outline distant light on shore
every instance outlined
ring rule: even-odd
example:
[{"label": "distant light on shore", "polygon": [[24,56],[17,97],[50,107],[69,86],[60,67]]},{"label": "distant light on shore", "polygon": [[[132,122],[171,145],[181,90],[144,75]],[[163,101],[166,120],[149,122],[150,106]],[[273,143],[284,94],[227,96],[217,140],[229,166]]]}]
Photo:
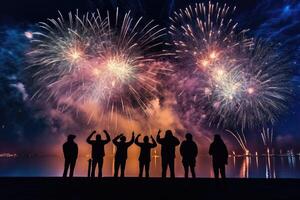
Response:
[{"label": "distant light on shore", "polygon": [[13,158],[17,157],[17,154],[15,153],[0,153],[0,158]]}]

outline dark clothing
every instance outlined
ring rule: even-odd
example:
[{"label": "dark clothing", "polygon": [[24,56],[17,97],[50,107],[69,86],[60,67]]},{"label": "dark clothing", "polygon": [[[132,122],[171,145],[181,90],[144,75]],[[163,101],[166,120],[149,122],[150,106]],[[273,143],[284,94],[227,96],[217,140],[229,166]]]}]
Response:
[{"label": "dark clothing", "polygon": [[72,177],[73,175],[76,162],[78,154],[78,148],[77,144],[73,141],[67,141],[63,146],[63,150],[65,161],[63,176],[66,177],[67,175],[68,170],[70,167],[70,171],[69,176]]},{"label": "dark clothing", "polygon": [[148,162],[152,161],[151,160],[151,149],[156,147],[157,145],[156,143],[150,144],[152,143],[140,143],[136,141],[135,144],[139,146],[141,150],[140,149],[139,161]]},{"label": "dark clothing", "polygon": [[188,163],[183,163],[185,174],[185,178],[188,178],[189,167],[190,168],[192,176],[192,178],[196,178],[195,169],[195,165]]},{"label": "dark clothing", "polygon": [[73,141],[67,141],[65,144],[64,142],[63,149],[65,159],[77,159],[78,153],[78,148],[77,144]]},{"label": "dark clothing", "polygon": [[175,137],[174,136],[167,138],[160,138],[158,135],[156,140],[160,145],[161,143],[161,157],[163,158],[170,159],[174,159],[175,157],[175,148],[180,144],[179,140]]},{"label": "dark clothing", "polygon": [[193,141],[189,141],[185,140],[187,141],[183,141],[180,147],[180,151],[182,158],[182,162],[185,164],[192,165],[190,166],[195,166],[197,154],[198,154],[198,149],[196,143]]},{"label": "dark clothing", "polygon": [[209,150],[209,154],[212,155],[213,159],[213,163],[214,163],[218,165],[223,165],[227,164],[228,156],[228,152],[226,146],[223,142],[218,142],[214,141],[210,146]]},{"label": "dark clothing", "polygon": [[92,137],[95,132],[93,132],[88,136],[87,141],[88,144],[92,145],[92,156],[91,177],[95,177],[95,171],[97,163],[98,165],[98,177],[101,178],[102,176],[103,158],[105,155],[105,151],[104,146],[111,141],[109,134],[106,132],[104,132],[106,136],[106,140],[101,140],[100,138],[98,141],[96,136],[96,140],[91,140]]},{"label": "dark clothing", "polygon": [[69,168],[70,168],[69,175],[69,177],[73,177],[75,165],[76,163],[76,159],[70,159],[72,160],[66,159],[65,160],[64,168],[63,177],[67,177],[67,173]]},{"label": "dark clothing", "polygon": [[164,178],[166,177],[166,173],[168,166],[169,166],[171,177],[174,178],[175,176],[174,166],[175,152],[175,148],[180,144],[179,140],[175,137],[173,136],[162,138],[161,139],[159,135],[157,135],[157,141],[160,145],[161,143],[161,149],[162,167],[162,177]]},{"label": "dark clothing", "polygon": [[219,173],[221,174],[221,178],[224,178],[222,179],[226,178],[225,171],[225,166],[224,164],[222,165],[213,165],[214,174],[215,178],[219,178]]},{"label": "dark clothing", "polygon": [[121,169],[121,173],[120,177],[124,177],[125,175],[125,169],[126,163],[126,159],[115,159],[114,170],[114,177],[118,177],[118,172],[120,167]]},{"label": "dark clothing", "polygon": [[124,177],[125,171],[126,162],[127,158],[127,154],[128,148],[132,145],[134,141],[134,137],[128,142],[122,142],[117,140],[121,137],[120,135],[113,139],[113,143],[116,147],[118,149],[116,149],[114,169],[114,177],[117,177],[118,175],[119,168],[121,167],[121,177]]},{"label": "dark clothing", "polygon": [[123,142],[125,143],[113,141],[113,143],[116,147],[116,150],[115,159],[122,160],[126,160],[127,158],[127,153],[128,149],[133,143],[133,141],[127,142]]},{"label": "dark clothing", "polygon": [[215,178],[218,178],[219,176],[219,169],[222,177],[223,178],[225,178],[225,165],[227,164],[228,160],[228,153],[227,148],[223,141],[221,140],[215,140],[210,146],[209,150],[209,154],[212,155],[214,172]]},{"label": "dark clothing", "polygon": [[102,140],[98,141],[92,140],[94,141],[91,140],[87,141],[87,142],[92,145],[92,158],[95,159],[99,159],[104,157],[105,155],[104,145],[108,143],[110,141],[106,140]]},{"label": "dark clothing", "polygon": [[175,159],[168,159],[162,158],[162,178],[165,178],[166,176],[167,169],[169,166],[170,172],[170,176],[171,178],[175,178],[174,160]]},{"label": "dark clothing", "polygon": [[150,161],[139,161],[139,177],[142,177],[143,175],[143,171],[145,167],[145,177],[148,178],[149,178],[149,177]]},{"label": "dark clothing", "polygon": [[128,156],[127,152],[130,145],[132,145],[132,142],[131,144],[127,143],[114,143],[116,146],[116,151],[115,158],[121,160],[126,160]]},{"label": "dark clothing", "polygon": [[185,177],[188,178],[188,174],[189,168],[191,169],[192,177],[195,178],[195,172],[196,158],[198,153],[198,149],[196,144],[194,141],[190,140],[185,140],[187,141],[183,141],[180,147],[180,151],[182,158],[182,162],[184,167],[185,173]]},{"label": "dark clothing", "polygon": [[152,139],[153,143],[142,143],[138,142],[138,136],[135,141],[135,144],[140,147],[139,163],[139,177],[142,177],[144,168],[145,168],[145,172],[147,179],[149,176],[149,172],[151,157],[151,149],[156,147],[157,145],[157,144],[153,138]]},{"label": "dark clothing", "polygon": [[101,178],[102,176],[103,159],[103,157],[99,157],[101,158],[96,158],[92,159],[92,166],[91,173],[91,177],[95,177],[95,172],[96,166],[98,163],[98,177]]}]

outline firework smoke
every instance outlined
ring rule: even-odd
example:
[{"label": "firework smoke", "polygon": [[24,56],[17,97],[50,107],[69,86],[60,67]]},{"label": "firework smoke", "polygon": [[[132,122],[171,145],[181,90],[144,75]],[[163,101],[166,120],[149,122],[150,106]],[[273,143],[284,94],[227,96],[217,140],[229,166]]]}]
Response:
[{"label": "firework smoke", "polygon": [[235,8],[208,3],[209,4],[195,4],[195,7],[190,6],[185,9],[175,13],[171,20],[172,24],[169,30],[173,40],[169,45],[176,49],[173,53],[179,61],[177,72],[186,78],[181,81],[181,87],[177,87],[178,98],[178,102],[182,107],[189,106],[188,111],[193,106],[195,110],[193,117],[211,126],[227,128],[235,128],[243,130],[261,126],[275,122],[279,114],[286,109],[287,102],[291,92],[290,86],[291,74],[291,70],[289,70],[288,59],[284,58],[276,51],[276,47],[265,42],[248,39],[245,34],[247,30],[237,31],[237,24],[229,17]]},{"label": "firework smoke", "polygon": [[110,17],[109,12],[104,18],[100,15],[99,11],[95,13],[87,13],[83,16],[79,16],[78,12],[75,14],[69,13],[67,21],[62,15],[57,19],[49,19],[49,23],[40,23],[41,32],[37,32],[33,33],[33,50],[28,53],[30,59],[31,65],[29,69],[33,71],[33,76],[39,86],[33,97],[39,99],[43,98],[48,100],[53,99],[59,104],[67,104],[71,102],[75,102],[80,104],[91,103],[96,103],[105,115],[107,112],[111,114],[110,118],[113,118],[114,113],[120,113],[131,119],[131,111],[136,108],[146,113],[151,100],[157,98],[158,93],[157,88],[157,74],[165,72],[164,67],[155,61],[160,55],[155,49],[161,44],[160,39],[164,34],[164,30],[155,25],[153,21],[143,24],[140,17],[136,22],[127,12],[122,19],[117,11],[114,18]]}]

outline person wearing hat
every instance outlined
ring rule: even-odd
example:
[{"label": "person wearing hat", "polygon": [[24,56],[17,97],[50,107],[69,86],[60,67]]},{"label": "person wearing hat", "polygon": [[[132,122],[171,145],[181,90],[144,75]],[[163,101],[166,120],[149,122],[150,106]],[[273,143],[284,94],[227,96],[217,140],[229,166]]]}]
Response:
[{"label": "person wearing hat", "polygon": [[73,177],[74,170],[78,154],[78,147],[74,140],[77,137],[74,135],[70,134],[69,136],[68,134],[67,140],[68,141],[63,144],[63,150],[65,161],[64,168],[63,177],[67,177],[68,170],[70,167],[69,176],[69,177]]}]

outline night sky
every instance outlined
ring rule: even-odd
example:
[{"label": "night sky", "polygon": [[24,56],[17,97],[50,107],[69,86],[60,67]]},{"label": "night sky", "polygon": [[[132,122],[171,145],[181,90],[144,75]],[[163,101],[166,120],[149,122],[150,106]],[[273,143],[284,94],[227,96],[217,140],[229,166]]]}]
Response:
[{"label": "night sky", "polygon": [[[94,124],[87,126],[83,115],[77,114],[76,111],[60,112],[51,103],[32,101],[31,97],[34,92],[33,82],[26,68],[28,64],[26,58],[26,53],[30,47],[30,41],[23,35],[27,31],[33,31],[37,30],[36,22],[44,21],[48,18],[57,18],[59,9],[63,14],[78,9],[81,14],[90,11],[95,11],[98,7],[101,11],[114,10],[119,7],[121,12],[131,11],[135,17],[143,16],[147,19],[153,19],[162,26],[168,26],[168,18],[174,11],[193,3],[206,1],[178,0],[126,0],[120,1],[110,0],[53,0],[49,1],[33,0],[21,1],[17,0],[1,1],[0,14],[0,91],[1,95],[0,106],[0,152],[50,152],[53,147],[61,144],[67,134],[74,133],[79,135],[89,131],[93,128],[98,126]],[[300,122],[299,86],[300,60],[300,2],[296,0],[241,0],[237,1],[227,0],[219,0],[218,2],[238,6],[233,18],[238,21],[240,29],[250,29],[249,34],[254,37],[258,37],[280,45],[282,53],[288,56],[294,76],[292,81],[293,94],[289,101],[289,109],[282,114],[274,126],[276,145],[281,148],[286,149],[295,148],[300,151]],[[251,135],[255,130],[248,134],[252,147],[256,147],[256,137]],[[173,129],[184,132],[190,128],[179,126]]]}]

